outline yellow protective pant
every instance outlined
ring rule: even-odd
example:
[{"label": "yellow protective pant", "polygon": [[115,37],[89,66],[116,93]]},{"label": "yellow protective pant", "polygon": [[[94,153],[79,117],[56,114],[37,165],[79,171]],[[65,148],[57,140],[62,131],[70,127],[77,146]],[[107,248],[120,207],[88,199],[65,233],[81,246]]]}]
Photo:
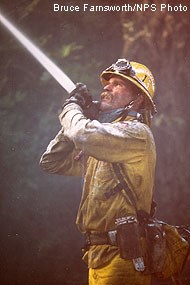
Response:
[{"label": "yellow protective pant", "polygon": [[121,259],[117,254],[117,256],[113,258],[110,262],[104,266],[94,269],[90,268],[89,271],[89,285],[150,285],[151,283],[151,275],[147,275],[141,272],[137,272],[134,268],[133,264],[131,260],[127,260]]}]

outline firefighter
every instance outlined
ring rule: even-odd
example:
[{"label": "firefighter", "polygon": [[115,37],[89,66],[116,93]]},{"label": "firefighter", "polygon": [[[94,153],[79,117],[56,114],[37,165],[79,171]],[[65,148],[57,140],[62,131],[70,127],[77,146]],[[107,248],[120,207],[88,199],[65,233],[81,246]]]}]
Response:
[{"label": "firefighter", "polygon": [[145,65],[125,59],[119,59],[101,73],[100,78],[103,85],[103,90],[98,104],[94,102],[85,84],[77,84],[76,88],[65,102],[59,117],[61,129],[54,139],[50,142],[40,161],[41,167],[46,171],[52,173],[73,176],[84,176],[84,187],[76,222],[79,229],[86,237],[86,245],[83,259],[87,262],[89,269],[89,285],[117,285],[142,284],[147,285],[151,283],[151,274],[144,274],[146,267],[141,234],[139,228],[137,212],[150,213],[153,191],[156,157],[155,143],[150,128],[151,120],[156,111],[153,99],[155,85],[153,75]]}]

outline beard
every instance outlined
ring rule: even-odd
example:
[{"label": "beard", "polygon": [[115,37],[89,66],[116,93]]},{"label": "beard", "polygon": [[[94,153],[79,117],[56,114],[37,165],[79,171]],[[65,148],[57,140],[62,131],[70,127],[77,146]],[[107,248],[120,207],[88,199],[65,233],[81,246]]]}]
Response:
[{"label": "beard", "polygon": [[113,96],[111,92],[104,91],[106,92],[102,92],[101,95],[101,101],[100,110],[103,111],[111,110],[112,108],[112,106]]}]

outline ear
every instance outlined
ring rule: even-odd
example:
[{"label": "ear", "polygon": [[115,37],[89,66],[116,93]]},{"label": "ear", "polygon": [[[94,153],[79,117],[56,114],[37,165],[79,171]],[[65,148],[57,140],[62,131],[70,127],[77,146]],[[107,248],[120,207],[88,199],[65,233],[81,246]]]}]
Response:
[{"label": "ear", "polygon": [[138,95],[134,101],[133,108],[133,110],[137,111],[142,108],[143,108],[145,99],[143,94],[138,94]]},{"label": "ear", "polygon": [[143,94],[141,93],[139,94],[138,94],[137,98],[137,102],[141,104],[145,102],[144,101],[145,99]]}]

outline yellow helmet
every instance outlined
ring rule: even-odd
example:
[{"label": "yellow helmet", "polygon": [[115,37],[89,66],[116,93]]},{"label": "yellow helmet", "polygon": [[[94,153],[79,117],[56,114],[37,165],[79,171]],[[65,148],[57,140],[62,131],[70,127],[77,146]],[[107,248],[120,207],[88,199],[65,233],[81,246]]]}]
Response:
[{"label": "yellow helmet", "polygon": [[100,76],[101,81],[104,86],[108,83],[109,79],[114,75],[120,76],[125,79],[129,80],[142,90],[146,96],[146,97],[151,108],[151,112],[152,114],[156,113],[156,108],[152,98],[153,98],[155,90],[155,83],[154,78],[151,72],[145,65],[135,62],[130,62],[129,60],[125,59],[118,59],[116,63],[113,64],[102,72]]}]

